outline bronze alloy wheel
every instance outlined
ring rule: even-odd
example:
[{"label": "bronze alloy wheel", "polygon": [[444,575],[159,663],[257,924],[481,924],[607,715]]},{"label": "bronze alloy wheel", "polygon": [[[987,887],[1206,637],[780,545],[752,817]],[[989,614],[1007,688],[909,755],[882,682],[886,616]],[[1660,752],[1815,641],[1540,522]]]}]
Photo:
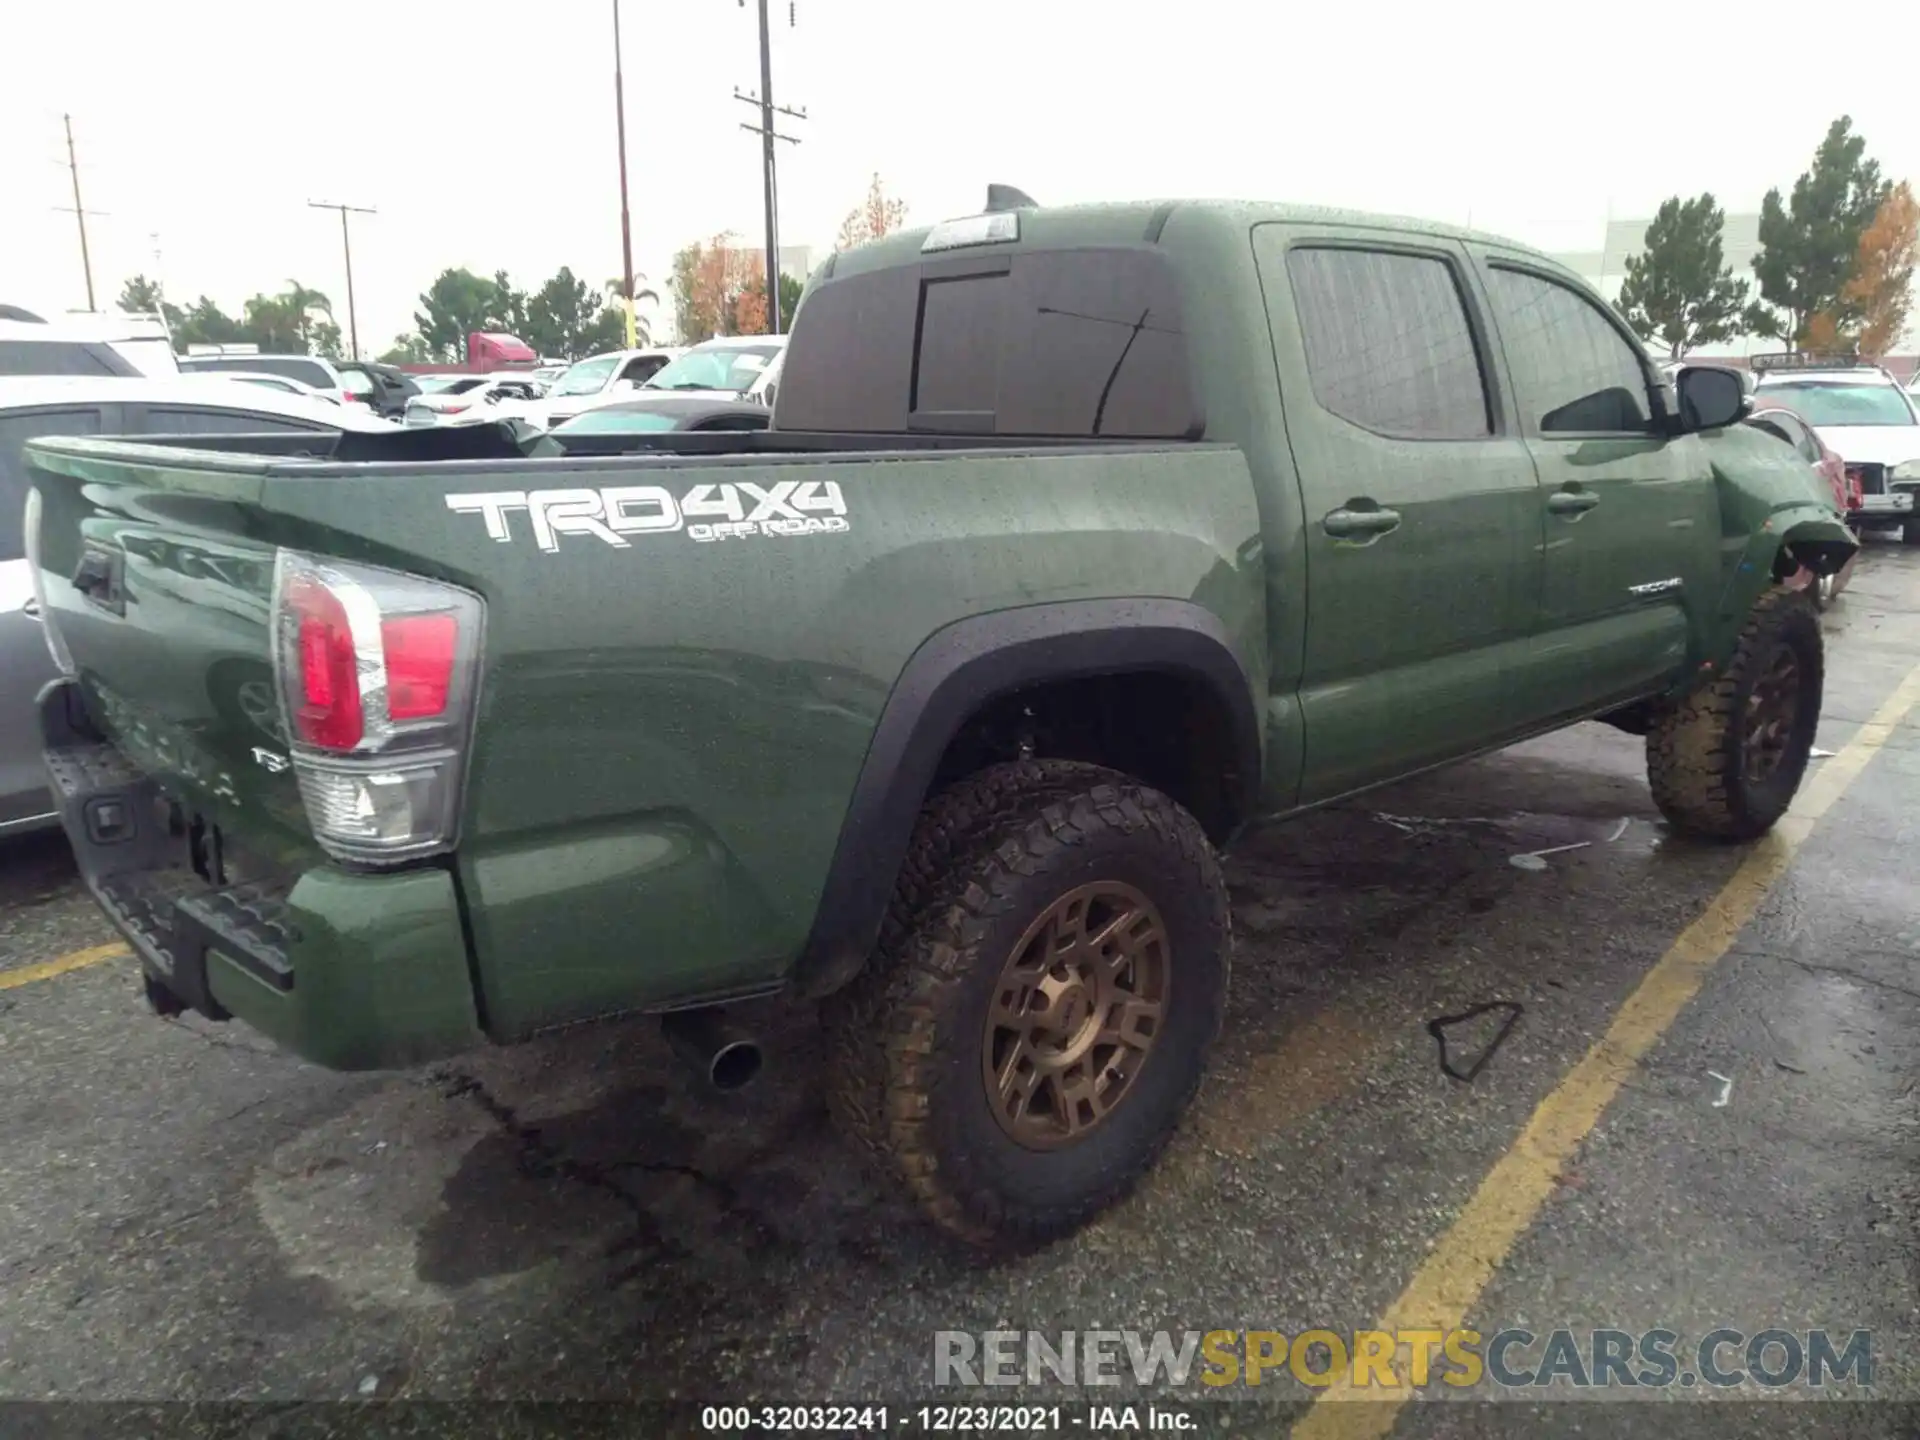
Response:
[{"label": "bronze alloy wheel", "polygon": [[1746,709],[1743,754],[1746,780],[1759,785],[1768,781],[1780,770],[1790,746],[1798,712],[1802,676],[1798,658],[1790,645],[1777,645],[1750,691]]},{"label": "bronze alloy wheel", "polygon": [[1168,994],[1169,946],[1166,928],[1156,907],[1139,890],[1115,880],[1076,887],[1059,898],[1026,929],[1004,965],[985,1024],[982,1048],[982,1073],[990,1106],[1003,1131],[1026,1149],[1049,1149],[1081,1139],[1119,1106],[1132,1088],[1163,1027]]}]

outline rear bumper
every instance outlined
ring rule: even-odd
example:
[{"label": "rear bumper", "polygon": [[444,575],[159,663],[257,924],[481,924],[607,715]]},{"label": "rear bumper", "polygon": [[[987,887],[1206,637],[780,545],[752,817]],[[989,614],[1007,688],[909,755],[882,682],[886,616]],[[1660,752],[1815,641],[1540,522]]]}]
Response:
[{"label": "rear bumper", "polygon": [[48,774],[61,821],[87,885],[141,963],[155,1007],[172,1014],[187,1008],[215,1020],[239,1019],[303,1058],[336,1070],[362,1070],[406,1065],[458,1052],[483,1042],[453,878],[441,869],[362,877],[321,865],[293,875],[262,872],[217,883],[207,872],[208,840],[149,776],[88,727],[74,682],[62,679],[41,692],[39,711]]}]

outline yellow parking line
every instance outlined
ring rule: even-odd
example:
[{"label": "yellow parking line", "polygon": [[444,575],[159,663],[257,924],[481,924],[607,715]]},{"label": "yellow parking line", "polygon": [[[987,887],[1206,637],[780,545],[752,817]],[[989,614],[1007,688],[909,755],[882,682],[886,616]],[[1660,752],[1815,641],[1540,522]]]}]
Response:
[{"label": "yellow parking line", "polygon": [[46,962],[0,971],[0,990],[16,988],[90,966],[128,954],[126,945],[116,942],[73,952]]},{"label": "yellow parking line", "polygon": [[[1759,907],[1817,821],[1847,790],[1897,727],[1920,702],[1920,667],[1914,668],[1839,753],[1817,765],[1779,826],[1756,845],[1702,915],[1684,930],[1629,998],[1606,1033],[1541,1103],[1415,1276],[1376,1324],[1382,1332],[1459,1328],[1517,1239],[1526,1231],[1552,1192],[1566,1163],[1643,1057],[1671,1025]],[[1394,1366],[1399,1386],[1357,1389],[1345,1377],[1318,1393],[1313,1406],[1290,1431],[1294,1440],[1377,1440],[1391,1432],[1400,1409],[1411,1397],[1404,1360]]]}]

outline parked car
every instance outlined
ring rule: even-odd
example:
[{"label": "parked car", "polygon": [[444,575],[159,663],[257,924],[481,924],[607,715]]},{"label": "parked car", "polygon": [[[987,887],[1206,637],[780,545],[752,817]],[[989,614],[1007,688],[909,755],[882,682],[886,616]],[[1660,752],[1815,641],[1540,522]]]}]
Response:
[{"label": "parked car", "polygon": [[1756,373],[1756,405],[1789,407],[1819,434],[1824,442],[1843,456],[1847,470],[1861,485],[1861,503],[1852,521],[1857,529],[1899,530],[1905,545],[1920,545],[1920,516],[1915,495],[1920,493],[1920,405],[1885,368],[1848,358],[1809,354],[1753,356]]},{"label": "parked car", "polygon": [[445,372],[414,374],[410,375],[420,394],[435,394],[462,387],[468,388],[485,380],[485,375]]},{"label": "parked car", "polygon": [[228,382],[243,383],[318,400],[335,405],[341,403],[329,392],[321,390],[291,377],[264,372],[218,371],[209,374],[206,378],[217,378]]},{"label": "parked car", "polygon": [[0,318],[0,378],[18,376],[166,376],[179,373],[174,354],[163,323],[156,317],[115,311],[107,314],[65,314],[46,319],[16,318],[37,313],[9,306],[9,318]]},{"label": "parked car", "polygon": [[[40,705],[65,826],[91,890],[137,956],[156,1010],[243,1021],[307,1058],[342,1070],[404,1065],[618,1011],[655,1009],[708,1084],[744,1084],[760,1064],[739,1000],[780,991],[823,1003],[828,1103],[860,1152],[937,1226],[979,1246],[1022,1247],[1071,1232],[1115,1202],[1155,1162],[1195,1091],[1225,1011],[1232,923],[1218,850],[1255,819],[1280,817],[1590,718],[1644,737],[1652,799],[1676,833],[1730,843],[1766,834],[1799,790],[1822,705],[1822,630],[1806,598],[1774,582],[1781,566],[1837,569],[1858,545],[1793,453],[1746,425],[1743,387],[1722,369],[1682,368],[1671,391],[1612,309],[1569,269],[1519,245],[1442,226],[1275,205],[1149,202],[979,214],[841,251],[812,278],[797,314],[770,429],[727,436],[639,433],[587,464],[495,425],[354,436],[358,457],[313,463],[42,438],[29,444],[40,594],[70,671]],[[166,573],[122,559],[119,536],[219,551],[224,563],[173,607],[149,603]],[[246,679],[282,687],[272,713],[238,716],[217,698]]]},{"label": "parked car", "polygon": [[545,387],[531,375],[523,373],[496,373],[488,376],[464,377],[461,382],[427,394],[417,394],[408,401],[403,417],[407,425],[425,425],[439,423],[457,416],[477,418],[503,418],[521,406],[541,399]]},{"label": "parked car", "polygon": [[550,388],[541,405],[526,407],[522,417],[538,427],[551,428],[588,409],[625,397],[685,352],[677,348],[657,347],[606,353],[575,362]]},{"label": "parked car", "polygon": [[338,367],[323,357],[286,354],[263,354],[244,351],[228,354],[189,353],[179,358],[179,367],[182,374],[216,374],[224,372],[279,374],[296,379],[342,404],[358,404],[367,409],[366,402],[355,395]]},{"label": "parked car", "polygon": [[22,453],[25,442],[38,435],[132,435],[167,432],[331,437],[344,428],[391,431],[394,426],[335,403],[207,377],[116,378],[26,377],[0,379],[0,833],[50,825],[57,819],[48,795],[33,707],[34,695],[56,672],[34,603],[21,520],[28,487]]},{"label": "parked car", "polygon": [[[1831,495],[1837,512],[1852,526],[1863,504],[1859,478],[1849,472],[1843,461],[1795,411],[1780,405],[1752,410],[1744,423],[1787,444],[1808,464],[1817,482]],[[1847,587],[1857,559],[1856,555],[1837,573],[1816,574],[1802,565],[1785,582],[1796,588],[1808,589],[1823,606]]]},{"label": "parked car", "polygon": [[340,361],[333,364],[348,398],[390,418],[397,418],[404,414],[408,402],[422,392],[413,377],[393,366],[370,361]]},{"label": "parked car", "polygon": [[787,341],[787,336],[719,336],[693,347],[653,375],[641,388],[686,392],[700,392],[758,398],[774,382]]},{"label": "parked car", "polygon": [[771,423],[772,410],[757,402],[720,395],[663,393],[623,398],[573,417],[548,432],[551,438],[564,442],[578,441],[583,437],[612,436],[679,431],[701,432],[766,430]]}]

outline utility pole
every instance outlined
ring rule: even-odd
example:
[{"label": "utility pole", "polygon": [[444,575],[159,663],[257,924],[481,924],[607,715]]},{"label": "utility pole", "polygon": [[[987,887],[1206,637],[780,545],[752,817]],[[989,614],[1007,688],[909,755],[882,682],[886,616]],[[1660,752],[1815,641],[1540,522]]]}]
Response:
[{"label": "utility pole", "polygon": [[[762,154],[765,221],[767,307],[771,334],[783,333],[778,281],[780,272],[777,217],[776,140],[799,144],[798,138],[776,132],[775,113],[801,120],[808,118],[804,108],[798,110],[776,105],[773,100],[768,9],[769,0],[758,0],[760,91],[758,96],[735,89],[734,98],[759,107],[760,125],[742,123],[741,128],[762,136]],[[794,25],[794,11],[789,1],[789,25]],[[747,0],[738,0],[742,9]]]},{"label": "utility pole", "polygon": [[631,249],[631,234],[624,118],[624,92],[620,27],[619,0],[611,0],[613,12],[616,112],[622,245],[624,312],[627,349],[635,348],[637,341],[635,306],[635,281]]},{"label": "utility pole", "polygon": [[[71,122],[71,115],[63,115],[67,154],[67,167],[70,172],[74,201],[71,209],[77,219],[80,248],[86,287],[88,312],[94,312],[96,307],[87,230],[85,222],[88,213],[102,214],[106,212],[90,212],[85,209],[82,201],[79,175]],[[63,211],[69,207],[54,207]]]},{"label": "utility pole", "polygon": [[349,317],[350,353],[352,359],[358,360],[357,321],[348,217],[349,213],[376,214],[377,210],[371,207],[360,207],[342,203],[310,200],[308,207],[338,211],[340,215],[346,276]]}]

